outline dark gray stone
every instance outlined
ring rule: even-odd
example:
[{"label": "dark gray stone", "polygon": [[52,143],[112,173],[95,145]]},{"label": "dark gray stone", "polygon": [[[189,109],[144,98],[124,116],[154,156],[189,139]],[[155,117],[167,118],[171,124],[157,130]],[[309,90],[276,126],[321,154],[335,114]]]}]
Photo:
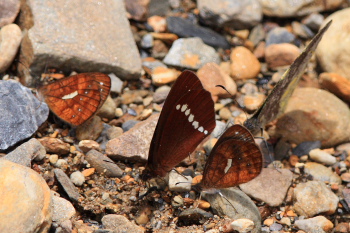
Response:
[{"label": "dark gray stone", "polygon": [[268,32],[266,39],[266,47],[272,44],[289,43],[293,43],[295,40],[296,39],[294,34],[290,33],[286,28],[281,27],[277,27]]},{"label": "dark gray stone", "polygon": [[76,188],[68,176],[60,169],[57,168],[53,170],[56,178],[61,185],[64,190],[68,196],[72,201],[78,202],[80,195]]},{"label": "dark gray stone", "polygon": [[304,155],[308,155],[310,151],[314,149],[321,148],[321,142],[319,141],[306,141],[301,143],[294,148],[293,147],[292,153],[295,155],[299,156],[299,157]]},{"label": "dark gray stone", "polygon": [[0,150],[5,150],[19,142],[31,136],[46,119],[47,119],[49,111],[48,107],[45,102],[40,102],[31,92],[30,90],[19,83],[15,81],[0,81],[0,113],[1,111],[0,120]]},{"label": "dark gray stone", "polygon": [[108,177],[120,177],[123,175],[123,171],[119,168],[117,164],[116,164],[109,158],[105,156],[101,153],[93,149],[94,150],[91,150],[87,153],[85,158],[93,168],[95,168],[98,173],[102,173],[106,175]]},{"label": "dark gray stone", "polygon": [[229,49],[230,45],[226,39],[222,36],[214,31],[208,28],[205,28],[198,25],[193,24],[191,21],[178,17],[168,17],[167,20],[167,26],[169,31],[181,37],[187,38],[190,37],[198,37],[202,39],[204,43],[211,46],[216,48],[221,47],[219,48]]}]

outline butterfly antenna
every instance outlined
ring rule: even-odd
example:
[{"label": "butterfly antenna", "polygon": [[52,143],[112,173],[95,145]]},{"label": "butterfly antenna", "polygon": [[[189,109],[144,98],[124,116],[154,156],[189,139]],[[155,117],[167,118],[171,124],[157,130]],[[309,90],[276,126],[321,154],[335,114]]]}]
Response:
[{"label": "butterfly antenna", "polygon": [[232,206],[236,213],[238,213],[237,209],[236,209],[232,203],[222,194],[220,190],[218,190],[219,195],[223,198]]},{"label": "butterfly antenna", "polygon": [[[171,169],[176,172],[178,174],[183,177],[187,180],[188,180],[188,178],[182,174],[178,172],[175,168]],[[182,182],[177,182],[180,183]],[[176,184],[177,186],[177,183]]]},{"label": "butterfly antenna", "polygon": [[[246,115],[246,119],[248,119],[248,113],[247,115],[246,111],[243,110],[245,108],[239,104],[235,99],[232,99],[237,105],[240,109],[242,109],[245,114]],[[233,95],[222,85],[216,85],[216,87],[221,87],[223,89],[229,94],[233,97]]]}]

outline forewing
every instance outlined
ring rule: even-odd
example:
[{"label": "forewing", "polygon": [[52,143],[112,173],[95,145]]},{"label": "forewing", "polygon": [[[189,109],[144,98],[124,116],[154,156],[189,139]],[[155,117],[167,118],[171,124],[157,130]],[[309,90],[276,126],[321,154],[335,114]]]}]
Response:
[{"label": "forewing", "polygon": [[172,88],[164,105],[151,143],[148,160],[148,166],[153,176],[163,176],[179,163],[193,152],[200,142],[212,132],[215,127],[215,120],[214,103],[209,92],[204,89],[195,74],[189,71],[185,71],[180,76]]},{"label": "forewing", "polygon": [[80,125],[94,115],[95,112],[102,106],[109,94],[111,83],[109,76],[101,73],[82,73],[80,74],[61,79],[53,83],[43,86],[38,90],[53,113],[65,121],[73,125]]},{"label": "forewing", "polygon": [[218,141],[211,152],[206,163],[203,174],[203,178],[200,186],[205,189],[210,188],[226,188],[235,186],[249,181],[259,175],[262,169],[263,163],[263,159],[262,154],[259,148],[255,143],[252,135],[247,129],[240,125],[234,125],[228,129],[222,137]]},{"label": "forewing", "polygon": [[305,69],[316,49],[322,37],[329,27],[331,23],[331,20],[325,27],[320,30],[305,49],[298,57],[284,74],[280,81],[276,85],[264,102],[251,118],[247,120],[244,124],[250,131],[254,134],[260,131],[266,124],[279,117],[284,111],[289,99],[297,85]]}]

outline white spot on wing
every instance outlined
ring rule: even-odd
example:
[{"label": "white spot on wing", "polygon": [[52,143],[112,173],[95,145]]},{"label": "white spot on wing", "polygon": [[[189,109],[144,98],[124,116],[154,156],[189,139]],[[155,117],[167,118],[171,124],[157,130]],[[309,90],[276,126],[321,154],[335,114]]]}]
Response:
[{"label": "white spot on wing", "polygon": [[185,115],[188,116],[190,113],[190,109],[188,109],[185,111]]},{"label": "white spot on wing", "polygon": [[179,103],[176,107],[177,111],[178,110],[180,109],[180,105]]},{"label": "white spot on wing", "polygon": [[205,129],[204,134],[207,135],[208,133],[207,129],[206,131]]},{"label": "white spot on wing", "polygon": [[71,99],[77,96],[78,95],[78,91],[75,91],[62,97],[63,100],[70,99]]},{"label": "white spot on wing", "polygon": [[181,112],[183,112],[187,109],[188,105],[186,104],[184,104],[181,108]]},{"label": "white spot on wing", "polygon": [[191,113],[188,119],[189,122],[192,122],[194,119],[194,115],[192,114]]},{"label": "white spot on wing", "polygon": [[232,165],[232,159],[228,159],[227,162],[227,164],[224,170],[224,171],[226,174],[231,167]]},{"label": "white spot on wing", "polygon": [[192,124],[196,130],[199,126],[199,125],[198,121],[194,121]]},{"label": "white spot on wing", "polygon": [[198,129],[198,131],[203,132],[204,130],[204,129],[201,125]]}]

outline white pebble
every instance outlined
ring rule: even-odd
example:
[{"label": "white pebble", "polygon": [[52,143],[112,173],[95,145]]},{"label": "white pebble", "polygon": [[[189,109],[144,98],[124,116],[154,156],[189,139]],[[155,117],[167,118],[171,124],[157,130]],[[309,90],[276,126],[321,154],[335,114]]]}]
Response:
[{"label": "white pebble", "polygon": [[322,163],[326,165],[332,165],[336,163],[336,158],[330,154],[326,152],[319,149],[314,149],[309,152],[309,154],[311,159],[317,162]]},{"label": "white pebble", "polygon": [[70,175],[71,182],[72,181],[76,186],[80,186],[85,182],[85,178],[83,174],[79,171],[76,171],[74,172]]},{"label": "white pebble", "polygon": [[[179,192],[187,192],[191,191],[192,176],[186,176],[185,177],[177,173],[176,171],[172,170],[169,174],[169,190]],[[181,183],[178,183],[179,182]]]}]

